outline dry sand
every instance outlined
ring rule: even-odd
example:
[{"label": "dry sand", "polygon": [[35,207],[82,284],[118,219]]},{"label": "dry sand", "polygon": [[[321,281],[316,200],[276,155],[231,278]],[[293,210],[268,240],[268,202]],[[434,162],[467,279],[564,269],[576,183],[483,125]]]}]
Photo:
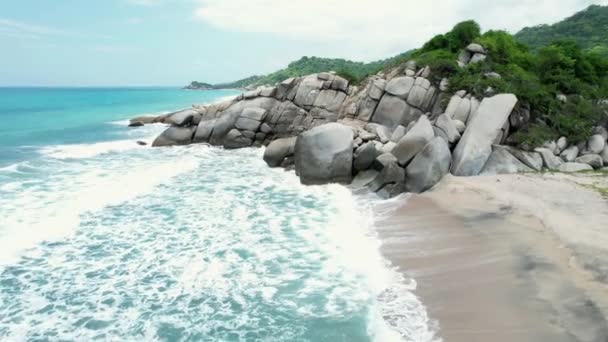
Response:
[{"label": "dry sand", "polygon": [[579,341],[608,342],[608,200],[598,192],[598,188],[608,188],[607,175],[526,174],[460,178],[449,176],[431,191],[421,195],[395,199],[377,206],[379,232],[383,242],[382,252],[409,277],[418,281],[417,293],[427,307],[431,318],[439,320],[439,335],[445,342],[508,341]]}]

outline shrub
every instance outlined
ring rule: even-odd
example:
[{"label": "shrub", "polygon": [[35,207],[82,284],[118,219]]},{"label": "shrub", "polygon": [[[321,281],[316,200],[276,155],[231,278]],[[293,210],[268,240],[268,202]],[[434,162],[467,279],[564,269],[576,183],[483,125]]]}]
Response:
[{"label": "shrub", "polygon": [[341,69],[337,71],[336,70],[336,74],[341,77],[349,81],[349,83],[353,85],[357,85],[360,83],[361,79],[358,77],[351,71],[347,69]]},{"label": "shrub", "polygon": [[449,43],[449,48],[452,52],[456,52],[466,46],[473,42],[476,38],[480,36],[481,32],[480,27],[475,21],[469,20],[457,24],[446,36]]},{"label": "shrub", "polygon": [[517,142],[521,144],[525,144],[532,147],[539,146],[543,144],[544,142],[558,138],[558,133],[548,126],[540,123],[536,123],[531,125],[528,127],[515,133],[514,137]]},{"label": "shrub", "polygon": [[417,64],[422,66],[427,65],[431,68],[433,75],[438,78],[448,77],[453,75],[457,73],[460,69],[457,64],[455,54],[450,52],[446,50],[436,50],[429,52],[418,54],[416,57]]},{"label": "shrub", "polygon": [[599,122],[602,117],[602,108],[594,104],[590,101],[580,96],[572,96],[566,103],[562,104],[555,114],[550,117],[552,127],[560,134],[567,137],[570,142],[576,143],[586,141],[591,134],[593,126]]}]

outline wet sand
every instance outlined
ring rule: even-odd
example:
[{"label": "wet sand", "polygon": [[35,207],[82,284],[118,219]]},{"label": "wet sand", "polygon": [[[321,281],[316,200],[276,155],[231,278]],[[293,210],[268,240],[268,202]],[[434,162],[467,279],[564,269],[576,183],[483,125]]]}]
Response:
[{"label": "wet sand", "polygon": [[[583,341],[608,342],[608,285],[602,268],[608,265],[603,238],[608,238],[608,201],[575,181],[554,176],[510,176],[464,178],[448,177],[437,187],[428,193],[393,200],[377,207],[379,233],[383,241],[382,251],[393,264],[419,284],[416,293],[427,307],[430,318],[438,320],[440,329],[438,336],[447,342],[505,341]],[[562,228],[546,218],[553,214],[559,216]],[[540,195],[536,186],[555,188]],[[555,200],[553,191],[560,193],[564,200]],[[577,206],[578,201],[586,205]]]}]

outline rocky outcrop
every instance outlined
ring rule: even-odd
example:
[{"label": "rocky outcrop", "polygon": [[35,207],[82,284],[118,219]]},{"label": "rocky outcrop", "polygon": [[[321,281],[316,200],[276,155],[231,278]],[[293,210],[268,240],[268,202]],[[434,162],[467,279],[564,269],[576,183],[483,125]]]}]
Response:
[{"label": "rocky outcrop", "polygon": [[509,174],[513,173],[530,172],[535,171],[526,165],[513,155],[510,152],[508,148],[500,146],[493,146],[492,153],[480,173],[483,175]]},{"label": "rocky outcrop", "polygon": [[193,136],[195,132],[196,127],[171,127],[166,130],[158,137],[154,141],[152,145],[154,147],[160,147],[180,145],[186,145],[192,143]]},{"label": "rocky outcrop", "polygon": [[575,162],[578,163],[586,164],[590,166],[595,169],[600,169],[603,165],[603,160],[601,156],[597,154],[589,154],[581,156],[575,159]]},{"label": "rocky outcrop", "polygon": [[447,143],[439,137],[435,137],[420,151],[406,169],[406,190],[417,193],[425,191],[431,188],[443,178],[449,171],[451,160],[451,155]]},{"label": "rocky outcrop", "polygon": [[322,184],[335,182],[344,183],[350,183],[352,179],[353,153],[353,130],[345,125],[334,123],[329,123],[310,130],[299,135],[296,142],[295,149],[295,164],[296,172],[303,184]]},{"label": "rocky outcrop", "polygon": [[454,151],[452,167],[451,171],[454,175],[461,176],[470,176],[479,174],[490,156],[492,150],[491,146],[499,134],[502,128],[506,123],[517,102],[517,98],[512,94],[501,94],[483,100],[480,105],[475,116],[471,121],[457,146]]},{"label": "rocky outcrop", "polygon": [[432,127],[427,117],[425,116],[421,116],[416,123],[397,144],[393,150],[392,153],[397,159],[400,165],[404,166],[418,154],[435,135]]},{"label": "rocky outcrop", "polygon": [[559,166],[564,163],[562,159],[555,156],[553,151],[547,148],[536,148],[535,151],[541,154],[543,160],[543,164],[547,169],[552,170],[558,170]]},{"label": "rocky outcrop", "polygon": [[584,171],[593,170],[593,169],[590,165],[581,163],[571,162],[567,162],[565,163],[560,165],[558,169],[560,172],[564,172],[568,173]]},{"label": "rocky outcrop", "polygon": [[[207,143],[229,149],[266,146],[263,158],[270,167],[294,168],[303,184],[352,183],[354,187],[364,187],[388,198],[405,191],[420,192],[430,189],[448,172],[461,176],[539,171],[543,168],[567,172],[592,167],[599,168],[608,162],[607,131],[597,128],[591,138],[581,144],[568,146],[568,141],[563,137],[531,152],[531,147],[521,150],[510,146],[513,131],[527,127],[530,120],[530,109],[511,94],[493,94],[495,90],[487,90],[485,98],[477,98],[463,90],[449,93],[449,80],[438,78],[428,66],[417,66],[414,60],[388,71],[371,76],[358,85],[352,85],[345,79],[331,72],[287,79],[275,86],[248,90],[231,100],[209,105],[194,106],[190,109],[152,118],[135,118],[133,123],[140,124],[163,122],[171,126],[154,141],[153,146],[168,146],[195,143]],[[484,62],[486,50],[478,44],[470,44],[459,57],[461,65]],[[502,77],[488,70],[485,77]]]},{"label": "rocky outcrop", "polygon": [[263,158],[266,163],[271,167],[278,167],[282,165],[287,158],[294,155],[295,151],[296,137],[289,137],[275,140],[270,143],[265,150]]},{"label": "rocky outcrop", "polygon": [[201,116],[198,112],[192,109],[188,109],[180,111],[168,115],[163,122],[176,126],[188,126],[191,124],[197,124],[200,122]]}]

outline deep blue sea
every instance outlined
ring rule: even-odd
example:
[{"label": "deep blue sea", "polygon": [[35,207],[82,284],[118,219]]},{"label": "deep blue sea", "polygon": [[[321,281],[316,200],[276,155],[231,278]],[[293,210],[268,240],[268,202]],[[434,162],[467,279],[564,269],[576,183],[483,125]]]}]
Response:
[{"label": "deep blue sea", "polygon": [[127,120],[133,116],[164,113],[236,95],[236,91],[188,91],[166,88],[43,88],[0,88],[0,341],[344,341],[431,341],[425,309],[411,291],[415,283],[404,280],[381,256],[373,225],[372,198],[354,197],[348,189],[338,185],[303,187],[292,172],[268,168],[262,160],[262,149],[225,150],[201,145],[167,148],[138,146],[137,139],[149,142],[165,128],[160,124],[128,129]]}]

